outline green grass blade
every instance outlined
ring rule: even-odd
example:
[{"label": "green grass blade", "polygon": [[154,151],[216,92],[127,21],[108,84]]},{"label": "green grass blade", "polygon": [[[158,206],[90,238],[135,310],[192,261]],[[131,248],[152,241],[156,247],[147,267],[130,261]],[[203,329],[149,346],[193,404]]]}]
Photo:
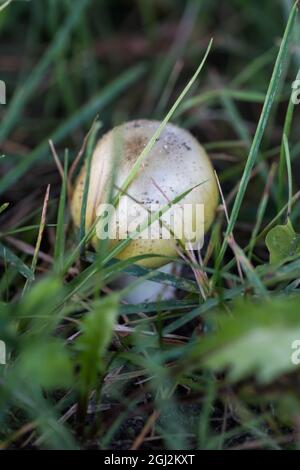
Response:
[{"label": "green grass blade", "polygon": [[57,220],[56,233],[55,245],[54,252],[54,256],[55,268],[59,271],[61,270],[63,261],[65,244],[65,211],[67,195],[67,190],[68,168],[68,151],[65,152],[64,173],[60,196],[58,212]]},{"label": "green grass blade", "polygon": [[260,202],[258,208],[256,216],[256,221],[254,227],[252,231],[251,238],[249,244],[248,257],[249,261],[251,261],[253,253],[254,248],[256,243],[256,239],[258,235],[260,229],[263,223],[263,221],[268,202],[269,197],[269,193],[270,187],[272,183],[276,167],[272,166],[266,186]]},{"label": "green grass blade", "polygon": [[259,103],[263,103],[265,98],[265,94],[252,90],[244,90],[220,88],[216,90],[210,90],[206,92],[188,99],[180,108],[176,113],[176,117],[180,115],[194,107],[197,107],[204,104],[213,102],[223,97],[227,98],[231,98],[238,101],[246,102]]},{"label": "green grass blade", "polygon": [[[157,255],[150,254],[146,255],[140,255],[124,260],[112,260],[103,271],[103,275],[104,279],[108,276],[123,272],[136,277],[143,277],[149,275],[150,270],[136,264],[139,261],[148,258],[157,257]],[[177,289],[183,290],[187,292],[199,293],[199,289],[197,283],[193,280],[180,277],[156,270],[155,275],[151,277],[151,281],[171,286]],[[97,260],[97,254],[92,252],[88,252],[85,258],[88,261],[92,264]],[[185,263],[185,262],[174,257],[174,261]]]},{"label": "green grass blade", "polygon": [[9,204],[10,203],[5,203],[1,205],[0,208],[0,214],[6,210],[8,208]]},{"label": "green grass blade", "polygon": [[27,157],[23,159],[11,170],[7,173],[0,183],[0,194],[7,190],[12,184],[20,179],[26,171],[28,171],[32,165],[45,156],[49,155],[49,138],[56,144],[60,143],[65,137],[85,123],[94,118],[95,114],[104,109],[110,103],[141,77],[145,70],[144,65],[139,65],[130,69],[125,72],[111,83],[105,87],[86,104],[60,126],[41,144],[31,153]]},{"label": "green grass blade", "polygon": [[[126,304],[120,305],[119,310],[120,315],[126,315],[137,314],[141,312],[146,313],[150,313],[160,311],[172,311],[179,310],[183,309],[184,310],[197,307],[199,301],[190,299],[179,300],[177,299],[172,301],[164,301],[148,302],[137,304]],[[153,280],[151,277],[151,281]]]},{"label": "green grass blade", "polygon": [[268,292],[261,279],[242,249],[232,240],[229,242],[232,249],[234,253],[236,258],[239,262],[248,279],[250,285],[254,290],[258,296],[260,296],[264,298],[268,297]]},{"label": "green grass blade", "polygon": [[0,6],[0,13],[7,7],[11,4],[13,0],[7,0],[4,4]]},{"label": "green grass blade", "polygon": [[[91,166],[91,162],[96,140],[97,134],[100,127],[100,124],[96,122],[94,124],[89,137],[87,145],[86,166],[86,174],[84,186],[82,202],[80,218],[79,241],[80,243],[84,239],[86,230],[86,213],[88,196],[90,176]],[[84,250],[84,246],[82,246],[82,250]]]},{"label": "green grass blade", "polygon": [[[196,318],[201,317],[205,313],[215,308],[220,304],[221,300],[220,298],[210,298],[204,303],[182,316],[182,315],[177,319],[173,322],[165,326],[163,331],[163,335],[166,335],[175,331],[190,322]],[[244,286],[240,286],[242,287],[234,288],[224,292],[222,300],[230,300],[235,299],[242,295],[244,290]]]},{"label": "green grass blade", "polygon": [[[286,159],[285,152],[284,139],[282,138],[281,146],[280,151],[279,168],[278,175],[278,209],[280,210],[284,202],[285,177]],[[288,139],[290,134],[293,118],[295,105],[293,101],[293,93],[292,91],[286,114],[285,119],[283,131],[283,137],[285,134]],[[296,80],[300,80],[300,70],[299,68],[296,78]]]},{"label": "green grass blade", "polygon": [[9,249],[4,245],[0,242],[0,257],[7,261],[9,264],[13,265],[22,276],[29,280],[33,280],[34,278],[34,274],[32,270],[17,256]]},{"label": "green grass blade", "polygon": [[219,267],[223,259],[228,243],[228,237],[232,232],[236,223],[245,194],[251,175],[252,170],[257,158],[260,146],[266,127],[272,106],[279,86],[285,60],[287,56],[292,38],[292,34],[298,10],[297,2],[294,6],[291,12],[277,58],[269,86],[263,108],[245,167],[240,184],[239,190],[236,197],[231,213],[230,218],[224,239],[217,261],[217,267]]},{"label": "green grass blade", "polygon": [[[199,293],[199,289],[196,282],[189,279],[185,279],[185,278],[161,272],[157,270],[154,276],[151,277],[151,281],[166,285],[168,285],[180,290],[183,290],[187,292]],[[131,265],[122,271],[126,273],[137,277],[141,277],[149,275],[150,270],[138,265]]]},{"label": "green grass blade", "polygon": [[283,136],[283,141],[285,152],[286,163],[288,180],[288,216],[290,215],[291,211],[292,204],[293,186],[292,172],[291,161],[289,146],[288,139],[285,133]]},{"label": "green grass blade", "polygon": [[140,224],[140,227],[129,234],[127,238],[118,243],[103,260],[103,264],[105,264],[118,255],[131,241],[156,221],[159,220],[162,215],[166,212],[174,205],[181,201],[184,198],[194,189],[205,183],[205,181],[185,191],[176,197],[156,212],[151,213],[150,217],[146,219],[144,223]]},{"label": "green grass blade", "polygon": [[196,80],[203,67],[205,63],[211,48],[213,40],[211,39],[208,46],[204,56],[200,64],[195,73],[184,89],[179,96],[164,119],[139,156],[133,166],[129,174],[125,180],[122,186],[119,194],[116,199],[115,204],[117,204],[123,192],[127,190],[129,186],[136,176],[143,161],[153,147],[156,141],[159,137],[163,130],[165,126],[171,118],[178,107]]},{"label": "green grass blade", "polygon": [[21,87],[15,94],[4,119],[0,131],[0,142],[3,142],[13,128],[22,113],[27,102],[33,94],[45,75],[48,68],[53,62],[66,43],[71,33],[80,19],[83,11],[89,4],[91,0],[77,0],[70,11],[65,22],[58,33],[55,36],[52,43],[38,64],[31,73]]},{"label": "green grass blade", "polygon": [[258,75],[273,59],[275,55],[276,49],[273,45],[269,50],[256,58],[249,64],[232,80],[231,85],[236,86],[240,86],[249,81],[253,77]]}]

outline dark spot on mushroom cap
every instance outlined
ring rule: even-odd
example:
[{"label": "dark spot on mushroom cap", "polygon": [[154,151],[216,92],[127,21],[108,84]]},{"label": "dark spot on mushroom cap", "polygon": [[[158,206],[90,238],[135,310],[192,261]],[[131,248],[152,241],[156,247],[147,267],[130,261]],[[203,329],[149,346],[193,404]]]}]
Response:
[{"label": "dark spot on mushroom cap", "polygon": [[191,149],[191,147],[185,142],[184,141],[182,145],[186,150],[190,151]]},{"label": "dark spot on mushroom cap", "polygon": [[131,163],[135,162],[137,158],[145,147],[148,141],[146,137],[140,136],[135,136],[130,139],[131,140],[127,139],[124,148],[124,156],[127,161]]}]

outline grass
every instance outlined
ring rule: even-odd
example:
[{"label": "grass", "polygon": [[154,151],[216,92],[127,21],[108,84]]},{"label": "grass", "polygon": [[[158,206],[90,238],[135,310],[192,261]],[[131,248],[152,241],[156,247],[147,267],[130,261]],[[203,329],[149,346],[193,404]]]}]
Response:
[{"label": "grass", "polygon": [[241,180],[234,204],[232,209],[230,218],[223,243],[219,254],[218,263],[221,262],[225,252],[227,241],[227,237],[231,234],[236,223],[245,193],[251,176],[251,172],[256,161],[259,149],[267,123],[273,101],[278,90],[282,74],[289,45],[291,41],[292,34],[298,8],[297,2],[294,6],[291,12],[280,48],[272,75],[266,95],[263,109],[258,124],[257,129],[252,142],[249,154]]},{"label": "grass", "polygon": [[[7,365],[0,365],[0,449],[278,449],[299,449],[299,365],[292,363],[293,341],[300,339],[299,303],[300,253],[299,216],[299,117],[291,96],[293,82],[299,75],[299,23],[297,3],[277,0],[274,14],[274,0],[260,3],[231,0],[221,5],[215,1],[175,1],[99,2],[95,0],[45,0],[45,7],[37,0],[29,2],[5,2],[0,11],[1,46],[0,73],[8,88],[8,103],[1,107],[0,214],[0,339],[7,344]],[[144,149],[121,189],[126,191],[168,120],[188,128],[206,148],[216,169],[224,197],[200,258],[177,258],[177,274],[168,274],[136,265],[143,255],[123,261],[114,258],[130,240],[125,240],[113,248],[102,242],[94,252],[88,242],[94,229],[86,229],[85,214],[91,158],[97,137],[119,122],[136,118],[159,119],[162,124]],[[86,161],[87,173],[79,231],[74,228],[70,216],[70,170],[74,179],[81,165],[74,165],[78,154]],[[176,290],[172,298],[133,304],[124,301],[126,294],[145,280]],[[135,282],[124,288],[115,288],[113,282],[121,272],[132,275]]]}]

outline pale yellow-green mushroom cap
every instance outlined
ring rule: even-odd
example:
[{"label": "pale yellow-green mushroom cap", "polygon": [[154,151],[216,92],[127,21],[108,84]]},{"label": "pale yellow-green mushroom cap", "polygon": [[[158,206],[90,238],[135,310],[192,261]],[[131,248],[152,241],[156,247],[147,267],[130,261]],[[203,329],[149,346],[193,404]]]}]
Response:
[{"label": "pale yellow-green mushroom cap", "polygon": [[[153,204],[157,204],[163,207],[170,201],[191,188],[195,187],[190,193],[181,200],[179,204],[204,204],[204,231],[207,231],[214,219],[218,201],[218,188],[212,165],[204,149],[189,132],[172,124],[167,124],[153,147],[144,160],[135,178],[127,189],[127,194],[121,197],[119,203],[120,218],[122,218],[126,207],[140,203],[147,209]],[[117,169],[115,179],[115,188],[121,188],[133,165],[161,123],[157,121],[143,120],[136,120],[118,126],[107,133],[99,140],[92,158],[86,216],[86,230],[90,227],[96,218],[99,205],[107,202],[107,193],[116,150],[120,145],[116,145],[116,139],[121,143],[121,153],[117,163]],[[118,254],[118,259],[127,259],[134,256],[149,254],[157,254],[172,257],[178,257],[175,239],[143,239],[139,238],[131,241],[123,251]],[[80,216],[86,171],[84,166],[76,181],[71,207],[72,215],[75,225],[80,226]],[[138,262],[143,266],[156,268],[168,263],[167,259],[153,257]],[[125,233],[121,233],[121,224],[119,224],[119,238],[126,237]],[[96,246],[98,239],[94,238],[92,243]],[[115,244],[119,240],[112,240],[111,245]],[[117,226],[120,221],[116,220]]]}]

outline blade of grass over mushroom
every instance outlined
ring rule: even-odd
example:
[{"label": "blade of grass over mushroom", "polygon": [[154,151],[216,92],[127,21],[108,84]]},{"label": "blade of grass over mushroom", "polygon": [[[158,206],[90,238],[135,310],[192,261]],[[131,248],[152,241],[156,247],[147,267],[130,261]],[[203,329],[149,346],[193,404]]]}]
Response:
[{"label": "blade of grass over mushroom", "polygon": [[[112,144],[112,163],[111,170],[108,181],[106,185],[106,199],[103,203],[113,204],[114,192],[116,188],[116,180],[119,166],[124,152],[123,137],[120,127],[116,126],[114,129],[114,138]],[[97,244],[97,248],[96,253],[100,263],[108,249],[109,242],[108,238],[102,240],[98,238]],[[97,215],[97,207],[93,207],[93,212]],[[108,226],[111,222],[110,216],[107,222]]]},{"label": "blade of grass over mushroom", "polygon": [[103,264],[105,264],[109,261],[117,256],[117,254],[121,252],[131,241],[135,237],[136,237],[151,225],[151,224],[160,219],[161,216],[170,209],[173,205],[178,203],[185,197],[194,189],[200,186],[206,182],[205,180],[204,182],[200,183],[185,191],[176,197],[167,204],[157,211],[151,214],[144,223],[140,224],[140,227],[129,234],[127,239],[122,240],[117,246],[113,248],[107,256],[103,259]]},{"label": "blade of grass over mushroom", "polygon": [[65,156],[64,167],[64,171],[61,190],[58,211],[56,230],[56,235],[54,251],[54,265],[56,270],[60,271],[62,267],[64,254],[65,242],[65,213],[67,194],[68,170],[68,162],[69,154],[66,149]]},{"label": "blade of grass over mushroom", "polygon": [[213,43],[213,39],[211,39],[208,46],[202,61],[201,62],[195,73],[179,96],[162,122],[147,144],[137,159],[132,168],[129,174],[124,182],[121,187],[120,193],[115,199],[114,204],[117,205],[122,194],[124,192],[128,189],[129,186],[136,176],[143,161],[153,147],[156,141],[161,134],[165,126],[171,118],[178,107],[196,80],[203,67],[205,63]]},{"label": "blade of grass over mushroom", "polygon": [[[189,279],[185,279],[185,278],[158,271],[157,271],[151,279],[152,282],[156,282],[162,284],[168,285],[180,290],[183,290],[188,292],[199,293],[199,289],[196,282]],[[149,270],[141,266],[137,265],[132,265],[122,271],[133,276],[139,277],[144,276],[148,274]]]},{"label": "blade of grass over mushroom", "polygon": [[[118,164],[120,158],[122,153],[121,137],[118,132],[113,142],[113,147],[112,170],[107,186],[107,203],[111,204],[112,202],[114,188],[114,184],[117,172]],[[84,256],[84,248],[86,244],[90,241],[94,234],[97,224],[101,217],[96,217],[89,228],[85,234],[85,230],[84,231],[79,239],[79,242],[66,261],[64,268],[65,273],[71,266],[80,252]],[[102,252],[107,252],[107,244],[108,240],[99,240],[97,247],[97,265],[101,266]],[[95,125],[95,121],[88,135],[88,142],[91,141],[91,149],[93,152],[94,142],[94,138],[93,134]],[[92,159],[92,152],[90,152],[90,159]],[[97,210],[96,206],[93,210]],[[87,200],[84,204],[87,205]],[[86,213],[86,208],[83,212]],[[88,198],[88,192],[86,196]],[[84,225],[84,230],[85,228],[85,223]],[[86,180],[87,183],[87,177]]]},{"label": "blade of grass over mushroom", "polygon": [[91,0],[77,0],[70,10],[65,22],[62,26],[60,30],[55,36],[52,43],[43,56],[41,60],[33,70],[26,80],[15,94],[0,128],[0,142],[2,142],[8,135],[10,133],[28,101],[35,91],[43,78],[48,68],[65,45],[70,35],[80,18],[83,11],[89,4]]},{"label": "blade of grass over mushroom", "polygon": [[[88,231],[80,241],[76,247],[71,254],[64,267],[64,272],[66,272],[72,264],[76,257],[78,253],[82,248],[92,237],[95,231],[97,225],[101,219],[101,215],[95,218]],[[154,215],[150,213],[150,221],[146,221],[143,229],[140,228],[140,230],[144,230],[155,221],[159,219],[162,214],[166,211],[174,204],[178,202],[187,195],[191,191],[195,188],[205,183],[206,181],[198,184],[178,196],[172,201],[171,201],[164,207],[160,210],[154,214],[155,220],[151,219]],[[104,264],[114,258],[116,254],[124,248],[132,240],[129,238],[124,240],[118,245],[113,249],[113,253],[109,258],[99,259],[97,265],[101,266],[102,260]],[[115,176],[115,169],[111,178],[110,185],[109,198],[113,203],[112,196],[113,184]],[[114,140],[116,140],[117,144],[120,143],[120,139],[118,138]],[[104,240],[99,240],[99,245],[102,249],[101,243]],[[126,191],[122,191],[121,188],[119,191],[126,194]],[[137,230],[136,232],[133,236],[139,235]],[[105,239],[104,242],[108,242]],[[118,151],[117,154],[118,157]]]},{"label": "blade of grass over mushroom", "polygon": [[155,276],[155,270],[149,270],[147,274],[143,277],[138,277],[127,286],[120,290],[119,289],[120,297],[120,298],[124,297],[128,294],[129,294],[136,288],[141,285],[144,285],[145,280],[146,281],[150,281],[153,279],[151,278]]},{"label": "blade of grass over mushroom", "polygon": [[[186,261],[176,258],[170,258],[155,254],[148,254],[146,255],[140,255],[124,260],[112,259],[103,270],[103,279],[107,282],[111,280],[113,276],[124,272],[133,276],[140,277],[147,276],[150,270],[134,263],[149,258],[157,257],[164,258],[170,262],[175,262],[178,264],[187,265]],[[196,282],[187,278],[181,277],[155,270],[155,275],[151,277],[151,282],[155,282],[157,283],[171,286],[177,289],[192,293],[199,293],[199,288]],[[93,264],[92,272],[96,272],[98,268],[95,264],[97,258],[96,254],[92,252],[89,252],[84,258],[92,264]],[[221,273],[224,278],[238,283],[241,280],[236,276],[229,273]],[[214,273],[214,270],[206,267],[202,268],[208,272]]]},{"label": "blade of grass over mushroom", "polygon": [[60,143],[65,137],[85,123],[94,118],[95,114],[106,107],[110,103],[141,77],[145,71],[144,65],[138,65],[124,72],[121,76],[105,87],[86,104],[63,123],[43,142],[34,150],[18,163],[15,167],[10,170],[0,182],[0,194],[2,194],[28,170],[36,161],[49,155],[49,145],[48,141],[51,140],[56,144]]},{"label": "blade of grass over mushroom", "polygon": [[[164,301],[148,302],[137,304],[124,304],[119,306],[119,314],[124,315],[136,314],[141,312],[146,313],[150,313],[155,312],[156,314],[158,310],[163,311],[172,311],[184,309],[194,308],[198,306],[198,301],[194,299],[190,299],[178,300],[177,299],[172,301]],[[151,277],[151,282],[153,279]]]},{"label": "blade of grass over mushroom", "polygon": [[[123,195],[125,195],[130,199],[136,203],[138,205],[139,205],[147,211],[149,216],[151,216],[151,211],[147,208],[144,207],[142,203],[131,195],[126,191],[123,191]],[[160,226],[161,230],[162,228],[166,228],[167,229],[169,233],[171,238],[173,237],[174,239],[174,233],[170,227],[161,220],[159,219]],[[181,241],[183,240],[178,239],[177,241],[180,249],[184,250],[184,243]]]},{"label": "blade of grass over mushroom", "polygon": [[[111,249],[107,255],[103,257],[96,256],[96,260],[73,281],[69,285],[68,298],[80,289],[84,285],[98,272],[102,269],[102,278],[103,276],[103,267],[113,260],[132,240],[135,237],[141,233],[157,220],[175,204],[177,203],[186,196],[194,189],[205,183],[205,181],[191,188],[190,188],[175,198],[159,210],[151,214],[144,223],[140,224],[140,227],[129,234],[127,239],[124,239]],[[85,242],[90,234],[95,228],[101,217],[97,217],[90,230],[81,241],[76,249],[81,246],[83,242]],[[74,258],[74,253],[72,253],[69,259],[64,266],[64,270],[67,270],[71,265]],[[155,272],[150,271],[149,276],[154,276]],[[151,254],[150,256],[155,257],[155,254]],[[145,258],[150,255],[144,255]],[[139,258],[143,258],[142,254]],[[148,275],[143,279],[148,278]]]},{"label": "blade of grass over mushroom", "polygon": [[251,175],[252,170],[257,158],[261,142],[266,128],[272,105],[274,101],[280,82],[286,58],[289,50],[289,46],[292,40],[292,34],[298,9],[298,1],[292,9],[284,34],[281,44],[268,89],[265,101],[254,138],[250,149],[249,154],[241,180],[238,192],[234,202],[226,232],[216,264],[218,270],[222,262],[228,243],[228,237],[232,232],[236,223],[244,197]]},{"label": "blade of grass over mushroom", "polygon": [[[281,144],[280,153],[279,163],[278,180],[278,209],[279,211],[284,203],[285,174],[286,162],[286,156],[284,140],[284,136],[289,137],[291,129],[293,119],[295,103],[294,105],[293,94],[292,91],[290,98],[285,118],[284,126],[283,131],[283,136]],[[296,80],[300,80],[300,70],[299,68],[296,78]]]},{"label": "blade of grass over mushroom", "polygon": [[17,256],[8,248],[0,242],[0,257],[8,263],[14,266],[19,273],[26,279],[34,280],[34,274],[32,270]]},{"label": "blade of grass over mushroom", "polygon": [[[66,290],[66,294],[64,300],[58,305],[60,306],[69,299],[76,293],[80,293],[81,294],[86,293],[89,289],[89,281],[92,281],[92,288],[94,291],[94,276],[98,273],[98,287],[100,288],[102,283],[108,280],[104,278],[104,272],[102,265],[102,260],[103,259],[99,258],[90,266],[83,271],[70,282]],[[138,284],[150,279],[155,276],[155,271],[150,271],[143,279],[139,279],[136,284]],[[132,283],[130,287],[132,290],[134,282]]]},{"label": "blade of grass over mushroom", "polygon": [[[92,129],[88,139],[87,145],[86,168],[86,174],[83,193],[81,210],[80,219],[79,242],[84,239],[86,231],[86,215],[87,203],[89,187],[91,166],[91,162],[96,140],[97,135],[100,125],[98,122],[95,122]],[[82,250],[84,250],[84,246],[81,246]]]},{"label": "blade of grass over mushroom", "polygon": [[[181,261],[176,258],[170,260],[170,258],[160,255],[150,254],[145,255],[140,255],[124,260],[113,259],[103,270],[103,276],[105,281],[111,276],[123,272],[136,277],[141,277],[146,276],[152,271],[136,264],[139,260],[144,260],[148,258],[158,257],[167,259],[169,261]],[[151,279],[152,282],[168,285],[181,290],[189,292],[198,293],[199,290],[196,282],[190,279],[187,279],[170,274],[155,270],[155,274]],[[89,262],[94,263],[97,258],[94,253],[89,252],[86,258]]]}]

